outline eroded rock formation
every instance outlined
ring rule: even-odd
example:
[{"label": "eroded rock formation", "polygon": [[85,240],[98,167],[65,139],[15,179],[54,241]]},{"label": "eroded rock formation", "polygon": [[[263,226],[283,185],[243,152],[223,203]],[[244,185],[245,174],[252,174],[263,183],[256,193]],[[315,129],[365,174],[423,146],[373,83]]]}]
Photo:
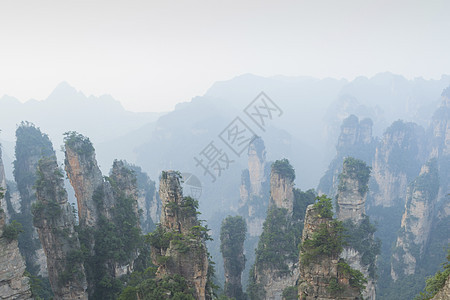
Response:
[{"label": "eroded rock formation", "polygon": [[298,290],[299,294],[299,299],[304,300],[322,299],[327,300],[336,299],[347,300],[362,299],[359,290],[351,285],[349,275],[343,263],[339,258],[341,250],[339,247],[333,248],[328,248],[328,253],[323,253],[316,250],[317,243],[313,242],[308,248],[306,240],[312,241],[316,240],[318,235],[323,236],[327,236],[328,241],[339,239],[340,231],[330,215],[325,217],[320,210],[314,205],[308,205],[306,212],[304,227],[302,237],[302,246],[300,254]]},{"label": "eroded rock formation", "polygon": [[203,227],[197,217],[197,211],[198,205],[197,201],[189,197],[183,197],[180,181],[181,175],[174,171],[167,171],[162,173],[160,183],[159,193],[162,201],[161,223],[154,237],[154,243],[152,243],[152,260],[154,264],[158,266],[157,277],[162,278],[175,275],[180,275],[186,280],[188,287],[192,288],[196,299],[211,299],[211,292],[208,283],[209,275],[208,270],[209,263],[205,241],[207,234],[207,229]]},{"label": "eroded rock formation", "polygon": [[241,276],[245,266],[246,260],[244,254],[244,249],[243,247],[246,234],[246,227],[245,220],[239,216],[234,217],[228,216],[222,223],[220,236],[221,244],[221,251],[224,262],[225,281],[224,288],[224,292],[226,296],[238,300],[244,300],[245,296],[242,289]]},{"label": "eroded rock formation", "polygon": [[266,214],[268,203],[269,187],[270,165],[266,160],[266,152],[264,143],[262,139],[258,137],[249,145],[248,154],[248,169],[243,171],[241,178],[239,212],[246,220],[246,221],[250,237],[257,237],[261,234],[263,224]]},{"label": "eroded rock formation", "polygon": [[138,205],[138,209],[142,211],[140,218],[140,223],[142,231],[145,234],[150,232],[155,229],[160,217],[161,211],[161,201],[159,195],[156,191],[155,182],[150,179],[146,173],[142,171],[140,167],[134,165],[128,164],[128,168],[129,168],[135,172],[137,180],[138,192],[138,196],[137,201]]},{"label": "eroded rock formation", "polygon": [[[361,272],[368,281],[363,294],[364,299],[369,299],[373,300],[376,298],[375,265],[375,256],[371,255],[370,259],[363,260],[363,256],[368,257],[368,253],[379,253],[379,245],[374,240],[374,236],[372,231],[366,230],[372,228],[369,219],[365,215],[365,210],[366,198],[370,173],[370,168],[361,160],[349,157],[344,160],[343,166],[343,170],[339,177],[339,182],[338,193],[336,197],[337,202],[336,207],[337,218],[341,221],[345,221],[349,235],[353,235],[344,247],[343,251],[340,256],[353,268]],[[356,237],[357,240],[355,245],[351,242]],[[359,252],[364,250],[366,253]],[[354,248],[358,245],[358,249]],[[364,244],[364,247],[359,246]]]},{"label": "eroded rock formation", "polygon": [[375,186],[372,190],[373,201],[372,205],[377,206],[390,207],[399,203],[403,206],[408,184],[417,176],[426,157],[426,145],[424,145],[424,129],[413,123],[405,123],[402,121],[396,121],[390,127],[386,129],[381,142],[377,147],[372,168],[372,174]]},{"label": "eroded rock formation", "polygon": [[[75,133],[71,133],[65,137],[65,169],[72,186],[74,189],[77,200],[79,221],[81,226],[96,227],[100,214],[97,205],[93,199],[94,193],[99,193],[103,191],[104,182],[102,174],[97,164],[95,157],[95,151],[89,139]],[[111,206],[110,202],[106,207]]]},{"label": "eroded rock formation", "polygon": [[391,275],[394,280],[398,279],[400,273],[407,275],[415,274],[416,263],[422,259],[426,249],[434,214],[434,209],[439,189],[439,180],[436,160],[432,160],[423,166],[419,176],[411,184],[408,189],[405,206],[405,211],[402,218],[401,229],[396,244],[396,248],[393,254],[393,258],[391,270]]},{"label": "eroded rock formation", "polygon": [[[112,289],[104,285],[105,281],[117,282],[118,278],[133,271],[134,261],[138,255],[139,237],[140,233],[139,222],[139,215],[137,202],[138,194],[137,181],[134,172],[121,161],[114,161],[110,176],[103,177],[95,158],[95,150],[88,138],[74,132],[68,132],[65,138],[65,167],[69,180],[74,188],[77,201],[80,228],[83,235],[80,239],[90,254],[89,261],[85,266],[89,286],[88,290],[90,298],[108,298],[117,293],[117,284]],[[111,244],[111,240],[117,241]]]},{"label": "eroded rock formation", "polygon": [[299,273],[297,264],[298,258],[298,253],[297,246],[300,239],[300,221],[293,219],[294,198],[293,183],[295,176],[294,170],[287,160],[283,159],[274,163],[272,167],[270,182],[271,189],[269,206],[267,216],[256,252],[256,259],[250,277],[250,290],[249,294],[251,299],[282,299],[283,291],[288,288],[296,285]]},{"label": "eroded rock formation", "polygon": [[27,268],[32,275],[48,276],[46,258],[36,230],[32,223],[31,205],[36,202],[36,197],[34,185],[36,180],[36,173],[38,162],[42,157],[54,156],[53,146],[47,135],[42,133],[39,128],[30,123],[22,123],[16,130],[16,140],[14,168],[14,176],[20,196],[21,205],[20,206],[20,212],[13,217],[23,225],[24,232],[19,237],[19,247],[25,259]]},{"label": "eroded rock formation", "polygon": [[345,157],[351,156],[364,161],[370,165],[374,154],[376,143],[372,135],[372,130],[373,124],[372,120],[367,118],[360,121],[355,115],[351,115],[342,121],[341,130],[336,147],[336,156],[330,164],[325,174],[321,179],[318,188],[319,194],[336,195],[338,187],[338,177],[342,170],[342,164]]},{"label": "eroded rock formation", "polygon": [[[4,211],[0,209],[0,298],[10,300],[14,299],[19,300],[32,299],[31,291],[28,277],[24,276],[25,268],[25,262],[19,250],[17,240],[11,240],[3,235],[6,222],[6,217]],[[0,186],[3,190],[0,190],[0,207],[3,207],[4,200],[3,198],[6,186],[4,179],[4,172],[1,154],[1,147],[0,150]]]},{"label": "eroded rock formation", "polygon": [[342,221],[349,220],[353,222],[359,222],[365,214],[365,205],[368,188],[367,186],[370,174],[370,168],[362,161],[349,157],[344,160],[343,166],[343,170],[339,177],[339,184],[338,189],[336,210],[338,219]]},{"label": "eroded rock formation", "polygon": [[55,157],[40,159],[38,166],[38,175],[36,186],[37,201],[33,208],[33,218],[34,226],[37,228],[42,245],[47,258],[47,265],[49,273],[49,279],[55,299],[87,299],[87,286],[83,262],[83,257],[77,233],[74,229],[75,221],[73,209],[68,201],[67,193],[64,187],[62,170],[60,170]]}]

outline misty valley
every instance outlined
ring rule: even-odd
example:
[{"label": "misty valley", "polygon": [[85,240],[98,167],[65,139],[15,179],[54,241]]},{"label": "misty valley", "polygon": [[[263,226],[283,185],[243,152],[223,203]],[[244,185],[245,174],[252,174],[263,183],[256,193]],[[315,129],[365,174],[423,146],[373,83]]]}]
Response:
[{"label": "misty valley", "polygon": [[442,76],[441,80],[409,79],[390,73],[380,73],[370,78],[358,77],[351,81],[329,78],[242,75],[229,80],[214,83],[203,95],[181,103],[169,112],[129,112],[110,96],[87,96],[64,81],[45,99],[22,102],[8,95],[0,100],[0,299],[115,299],[122,300],[163,299],[277,300],[380,299],[450,299],[450,76]]}]

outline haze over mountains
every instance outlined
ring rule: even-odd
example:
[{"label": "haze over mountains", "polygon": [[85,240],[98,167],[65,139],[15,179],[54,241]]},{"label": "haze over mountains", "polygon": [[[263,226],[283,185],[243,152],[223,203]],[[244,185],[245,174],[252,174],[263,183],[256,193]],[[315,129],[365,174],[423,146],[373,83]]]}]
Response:
[{"label": "haze over mountains", "polygon": [[[213,211],[221,201],[216,189],[222,189],[238,202],[238,191],[227,190],[229,185],[239,186],[240,171],[246,167],[246,155],[229,157],[234,161],[219,179],[220,184],[211,184],[210,178],[203,176],[203,170],[195,166],[194,157],[212,140],[223,148],[227,147],[216,137],[238,115],[265,141],[268,161],[283,157],[289,158],[297,173],[296,185],[303,189],[316,187],[334,153],[334,148],[342,119],[353,113],[360,118],[370,117],[374,122],[374,134],[380,137],[383,129],[399,118],[425,126],[438,104],[441,91],[450,84],[450,76],[444,75],[438,80],[427,80],[420,78],[412,80],[389,73],[381,73],[371,78],[359,77],[351,82],[343,79],[275,76],[267,78],[249,74],[242,75],[226,81],[217,82],[202,96],[195,97],[191,101],[178,104],[174,110],[165,114],[150,112],[137,113],[126,111],[119,102],[108,95],[98,97],[87,96],[64,82],[58,85],[50,95],[42,101],[32,100],[22,103],[10,96],[0,97],[0,115],[1,141],[3,146],[6,174],[11,179],[15,127],[22,121],[33,122],[49,135],[57,150],[62,143],[62,134],[67,131],[77,131],[89,137],[97,150],[100,166],[107,168],[115,157],[140,165],[153,178],[157,178],[161,170],[172,169],[194,173],[203,183],[204,195],[200,201],[206,214]],[[244,109],[263,90],[284,112],[279,118],[272,118],[265,133],[245,118]]]}]

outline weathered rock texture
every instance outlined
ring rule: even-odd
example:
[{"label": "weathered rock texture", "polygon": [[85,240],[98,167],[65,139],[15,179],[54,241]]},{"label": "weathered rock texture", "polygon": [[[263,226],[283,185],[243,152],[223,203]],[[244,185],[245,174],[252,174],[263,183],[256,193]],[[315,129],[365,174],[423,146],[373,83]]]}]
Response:
[{"label": "weathered rock texture", "polygon": [[444,287],[431,299],[434,300],[446,300],[450,299],[450,276],[449,276],[446,281]]},{"label": "weathered rock texture", "polygon": [[336,147],[337,155],[330,164],[325,174],[321,179],[318,188],[319,194],[336,195],[338,187],[338,177],[342,170],[342,164],[345,157],[351,156],[364,161],[370,165],[373,159],[376,143],[372,135],[372,129],[373,123],[371,119],[364,119],[360,121],[355,115],[351,115],[342,121],[341,132]]},{"label": "weathered rock texture", "polygon": [[167,276],[180,275],[185,279],[189,287],[194,289],[195,299],[210,299],[210,292],[207,285],[208,281],[208,269],[209,263],[205,241],[205,232],[202,227],[196,213],[197,205],[195,199],[183,197],[180,182],[181,175],[173,171],[162,172],[159,191],[162,202],[161,223],[159,230],[165,233],[170,233],[173,238],[168,240],[168,244],[162,245],[152,245],[152,260],[154,264],[158,266],[157,275],[158,278],[163,278]]},{"label": "weathered rock texture", "polygon": [[134,171],[136,175],[137,180],[138,192],[138,196],[137,201],[138,209],[142,212],[140,218],[140,223],[142,231],[145,234],[150,232],[154,230],[159,220],[161,212],[161,201],[155,187],[155,182],[150,179],[146,173],[142,171],[140,167],[133,165],[127,164],[127,167]]},{"label": "weathered rock texture", "polygon": [[225,283],[224,288],[224,292],[226,296],[238,300],[244,300],[245,296],[242,289],[241,276],[244,269],[246,260],[243,252],[244,250],[243,246],[246,234],[246,227],[245,220],[239,216],[234,217],[228,216],[222,223],[220,236],[221,244],[221,250],[224,262]]},{"label": "weathered rock texture", "polygon": [[[6,299],[11,300],[16,299],[20,300],[25,299],[32,299],[31,291],[29,283],[29,278],[23,275],[25,271],[25,264],[19,250],[17,240],[9,240],[3,236],[3,231],[6,219],[4,211],[0,210],[0,299]],[[0,175],[4,177],[4,173],[3,164],[1,156],[1,147],[0,150]],[[6,190],[0,191],[0,202],[2,208],[3,206],[3,194]],[[0,177],[0,186],[4,189],[6,185],[3,179]]]},{"label": "weathered rock texture", "polygon": [[359,222],[365,214],[365,205],[368,186],[367,186],[370,174],[370,169],[363,161],[349,157],[344,160],[342,173],[339,176],[339,184],[337,197],[337,208],[336,210],[339,221],[351,220],[353,222]]},{"label": "weathered rock texture", "polygon": [[[301,225],[293,219],[294,195],[293,187],[294,171],[287,160],[282,160],[274,163],[272,167],[270,182],[270,199],[267,217],[264,224],[263,231],[260,238],[256,252],[256,259],[253,268],[250,280],[252,288],[250,295],[250,299],[282,299],[282,295],[284,290],[289,287],[295,286],[299,273],[297,264],[298,258],[298,253],[296,245],[299,241],[300,237],[295,235],[296,230]],[[300,229],[296,234],[300,235]],[[277,259],[272,258],[277,255]]]},{"label": "weathered rock texture", "polygon": [[[134,172],[121,161],[114,161],[110,176],[104,178],[97,164],[94,148],[88,138],[74,132],[68,132],[65,138],[65,167],[69,180],[74,188],[77,201],[80,228],[84,234],[83,240],[85,245],[90,254],[89,260],[99,265],[85,264],[87,276],[89,297],[98,298],[112,297],[114,290],[108,290],[101,281],[108,280],[114,281],[121,276],[133,271],[134,261],[138,255],[137,251],[139,235],[139,218],[137,201],[138,195],[137,181]],[[105,242],[111,240],[117,239],[116,243]]]},{"label": "weathered rock texture", "polygon": [[410,275],[415,273],[417,263],[422,259],[426,249],[434,214],[434,208],[439,189],[439,181],[436,160],[433,160],[422,167],[419,177],[415,179],[408,189],[405,206],[405,211],[402,218],[401,229],[396,244],[396,248],[393,255],[393,260],[391,270],[391,275],[394,280],[398,280],[399,274]]},{"label": "weathered rock texture", "polygon": [[270,180],[270,196],[269,207],[285,208],[291,216],[293,212],[294,199],[293,186],[294,184],[292,179],[284,175],[273,169],[272,170]]},{"label": "weathered rock texture", "polygon": [[401,121],[396,121],[385,131],[381,143],[377,146],[373,166],[372,174],[376,188],[371,191],[373,199],[372,205],[377,206],[390,207],[399,203],[403,206],[408,184],[416,177],[426,157],[425,151],[426,147],[423,142],[424,140],[424,129],[413,123],[405,123]]},{"label": "weathered rock texture", "polygon": [[67,137],[65,141],[65,169],[72,186],[74,189],[77,200],[79,221],[81,226],[96,227],[100,214],[97,208],[97,204],[93,200],[94,192],[103,190],[104,182],[102,174],[97,164],[95,157],[95,151],[89,139],[82,136],[72,135]]},{"label": "weathered rock texture", "polygon": [[[365,216],[365,205],[368,188],[368,183],[370,172],[370,168],[362,161],[349,157],[344,160],[343,166],[343,170],[339,177],[339,185],[337,199],[337,220],[351,222],[358,227]],[[344,259],[352,268],[360,271],[368,281],[366,288],[363,293],[364,299],[375,299],[376,295],[375,286],[376,284],[374,276],[370,276],[369,268],[370,264],[364,265],[362,262],[362,254],[350,245],[346,245],[340,257]],[[361,237],[365,240],[369,239],[373,242],[374,238],[373,233],[367,233],[368,236]]]},{"label": "weathered rock texture", "polygon": [[34,226],[36,227],[47,258],[47,264],[50,283],[51,284],[55,299],[87,299],[87,286],[79,240],[77,232],[74,231],[75,220],[72,208],[68,201],[67,193],[64,187],[62,170],[60,170],[56,161],[56,157],[41,159],[38,166],[38,177],[36,185],[37,202],[33,208]]},{"label": "weathered rock texture", "polygon": [[[302,259],[303,251],[300,251],[299,276],[298,286],[299,292],[299,299],[304,300],[308,300],[319,299],[323,300],[340,299],[362,299],[357,289],[350,286],[348,276],[340,271],[338,266],[340,253],[332,253],[318,257],[307,263]],[[308,205],[306,212],[304,227],[302,237],[302,243],[313,238],[314,234],[319,231],[321,226],[328,228],[332,228],[332,218],[322,217],[319,212],[319,210],[312,205]],[[341,286],[341,291],[337,293],[330,290],[330,284],[333,280]]]},{"label": "weathered rock texture", "polygon": [[249,146],[248,153],[248,169],[243,171],[241,179],[239,212],[246,220],[246,221],[250,237],[258,237],[261,233],[264,220],[266,215],[268,203],[269,188],[270,165],[266,161],[266,152],[263,140],[260,138],[255,138]]},{"label": "weathered rock texture", "polygon": [[34,186],[36,179],[36,173],[38,161],[43,157],[54,156],[53,145],[46,134],[41,133],[40,129],[29,123],[23,123],[16,129],[16,140],[15,154],[16,158],[14,162],[14,176],[21,199],[20,212],[12,217],[23,225],[24,232],[19,237],[19,247],[26,262],[27,270],[33,275],[40,275],[44,277],[48,277],[46,258],[36,230],[32,223],[31,206],[36,200],[35,190]]}]

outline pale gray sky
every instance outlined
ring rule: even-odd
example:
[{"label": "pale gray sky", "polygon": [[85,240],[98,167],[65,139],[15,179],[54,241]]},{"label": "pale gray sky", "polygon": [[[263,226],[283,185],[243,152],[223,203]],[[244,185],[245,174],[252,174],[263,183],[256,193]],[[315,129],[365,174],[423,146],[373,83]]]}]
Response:
[{"label": "pale gray sky", "polygon": [[354,78],[359,75],[371,76],[379,72],[389,71],[409,77],[440,78],[441,74],[450,72],[450,1],[422,0],[379,0],[375,1],[361,0],[262,1],[258,0],[222,1],[208,0],[186,1],[163,0],[159,1],[121,0],[0,0],[0,96],[6,94],[17,97],[22,101],[32,98],[44,99],[60,81],[66,81],[86,94],[110,94],[131,111],[164,111],[172,109],[176,103],[189,100],[194,96],[203,94],[213,82],[228,79],[244,73],[252,73],[263,76],[282,75],[308,75],[318,77]]}]

